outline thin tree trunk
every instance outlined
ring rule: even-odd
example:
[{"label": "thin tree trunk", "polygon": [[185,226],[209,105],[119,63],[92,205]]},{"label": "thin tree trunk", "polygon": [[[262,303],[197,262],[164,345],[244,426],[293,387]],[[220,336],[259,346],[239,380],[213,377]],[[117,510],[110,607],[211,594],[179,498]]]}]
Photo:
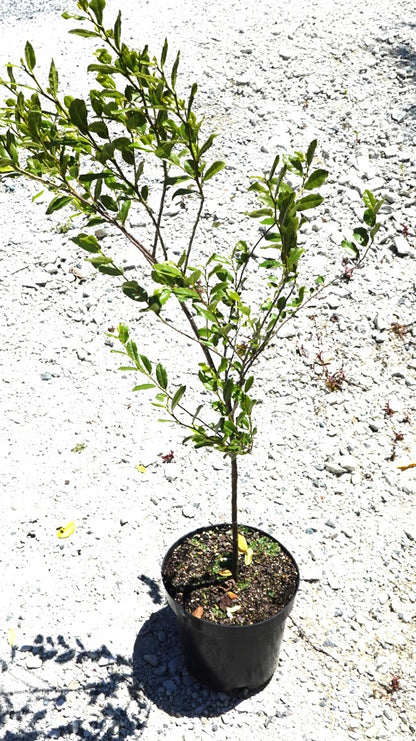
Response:
[{"label": "thin tree trunk", "polygon": [[238,517],[237,502],[238,480],[238,475],[237,458],[233,457],[231,459],[231,491],[232,495],[231,500],[232,510],[231,514],[232,518],[232,569],[233,579],[237,582],[239,577],[238,554]]}]

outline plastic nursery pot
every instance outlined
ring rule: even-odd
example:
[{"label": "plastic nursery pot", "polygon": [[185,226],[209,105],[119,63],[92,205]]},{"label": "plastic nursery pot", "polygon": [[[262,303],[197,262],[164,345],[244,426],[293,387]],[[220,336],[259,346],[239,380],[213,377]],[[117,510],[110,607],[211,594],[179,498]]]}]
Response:
[{"label": "plastic nursery pot", "polygon": [[215,525],[194,530],[176,541],[167,552],[162,565],[162,576],[167,596],[167,600],[176,617],[178,630],[183,649],[185,665],[190,673],[199,681],[212,689],[219,691],[230,691],[244,688],[257,689],[266,684],[272,677],[276,668],[286,620],[292,609],[299,585],[299,569],[292,555],[281,543],[264,531],[249,527],[252,531],[269,538],[280,546],[281,550],[291,559],[297,573],[297,578],[295,592],[286,606],[269,619],[249,625],[224,625],[196,617],[187,611],[170,593],[165,578],[165,569],[173,552],[183,541],[205,531],[223,527],[223,525]]}]

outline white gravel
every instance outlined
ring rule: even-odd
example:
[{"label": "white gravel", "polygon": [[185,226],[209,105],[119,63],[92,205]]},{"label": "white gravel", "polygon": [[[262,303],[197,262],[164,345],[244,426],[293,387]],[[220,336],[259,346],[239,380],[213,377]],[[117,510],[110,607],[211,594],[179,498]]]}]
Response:
[{"label": "white gravel", "polygon": [[[323,0],[202,2],[125,0],[122,4],[125,31],[131,41],[159,52],[166,34],[172,51],[181,48],[184,83],[197,79],[208,125],[218,130],[217,151],[229,164],[212,191],[204,228],[210,248],[222,249],[254,231],[243,219],[248,177],[270,164],[276,151],[305,147],[316,135],[321,163],[331,171],[327,200],[308,236],[317,256],[308,263],[314,271],[329,261],[331,274],[341,264],[340,241],[355,224],[363,186],[386,196],[380,242],[368,265],[348,283],[339,281],[319,308],[312,307],[272,348],[261,368],[259,432],[255,452],[241,464],[240,519],[277,535],[295,555],[302,574],[301,590],[287,627],[277,674],[261,693],[239,698],[207,691],[185,673],[173,622],[161,592],[160,564],[167,546],[183,533],[204,524],[228,520],[228,472],[221,457],[181,446],[181,433],[158,422],[146,397],[131,394],[132,379],[119,373],[104,332],[122,320],[136,330],[141,349],[161,358],[189,383],[192,351],[161,335],[154,324],[143,332],[132,303],[118,294],[114,283],[93,272],[70,240],[65,212],[45,217],[46,196],[31,203],[36,187],[13,179],[0,183],[1,232],[0,428],[1,460],[0,736],[8,741],[56,738],[262,741],[267,736],[289,741],[415,738],[416,550],[416,467],[401,471],[397,462],[416,462],[416,329],[398,337],[390,327],[415,322],[416,282],[416,112],[414,95],[416,34],[413,2]],[[52,55],[72,93],[83,93],[90,42],[66,34],[71,25],[58,15],[72,3],[0,1],[0,63],[18,60],[29,38],[45,66]],[[343,368],[346,380],[340,391],[329,393],[315,361],[319,352],[331,360],[330,372]],[[75,535],[61,542],[56,529],[73,519],[76,523]],[[121,250],[120,238],[109,233],[103,245]],[[126,264],[138,264],[138,255],[123,247]],[[159,457],[174,450],[174,462],[167,464]],[[114,19],[118,4],[111,0],[108,11]],[[134,467],[152,463],[142,475]],[[180,246],[180,225],[172,233]]]}]

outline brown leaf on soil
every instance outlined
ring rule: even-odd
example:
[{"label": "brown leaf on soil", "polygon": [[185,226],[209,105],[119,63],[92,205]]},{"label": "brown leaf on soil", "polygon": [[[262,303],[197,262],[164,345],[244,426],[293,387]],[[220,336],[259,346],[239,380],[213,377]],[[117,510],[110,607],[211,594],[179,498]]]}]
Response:
[{"label": "brown leaf on soil", "polygon": [[235,604],[236,594],[234,597],[230,597],[231,592],[228,592],[223,595],[218,603],[219,608],[224,612],[225,612],[227,608],[232,606]]},{"label": "brown leaf on soil", "polygon": [[192,615],[198,618],[202,618],[203,616],[204,611],[202,606],[198,606],[192,613]]}]

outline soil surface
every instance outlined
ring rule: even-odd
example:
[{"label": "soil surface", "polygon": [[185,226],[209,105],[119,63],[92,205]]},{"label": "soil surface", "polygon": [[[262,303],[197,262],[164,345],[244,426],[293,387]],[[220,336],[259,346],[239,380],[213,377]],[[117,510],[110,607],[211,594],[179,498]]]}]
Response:
[{"label": "soil surface", "polygon": [[226,625],[249,625],[266,620],[281,611],[293,599],[298,585],[299,577],[295,563],[276,541],[253,529],[240,527],[239,532],[243,534],[247,545],[252,551],[248,558],[243,553],[239,553],[239,572],[237,581],[232,578],[232,538],[230,526],[225,526],[210,529],[183,540],[166,560],[162,572],[162,577],[168,593],[183,606],[185,610],[198,618]]}]

